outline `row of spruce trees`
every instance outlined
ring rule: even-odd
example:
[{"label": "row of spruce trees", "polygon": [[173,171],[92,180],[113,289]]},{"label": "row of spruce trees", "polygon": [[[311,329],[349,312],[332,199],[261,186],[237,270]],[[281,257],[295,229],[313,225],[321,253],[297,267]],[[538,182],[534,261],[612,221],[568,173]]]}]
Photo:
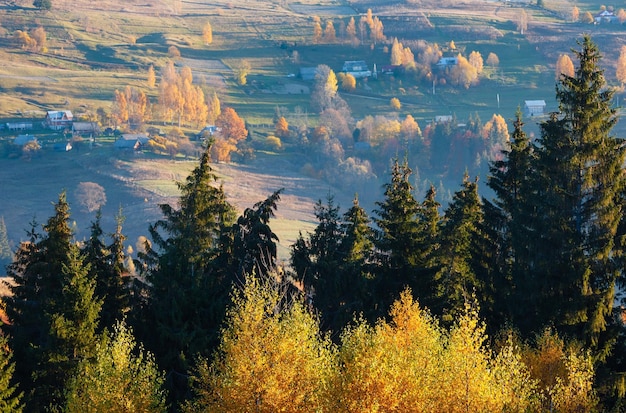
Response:
[{"label": "row of spruce trees", "polygon": [[525,134],[520,112],[516,117],[509,147],[491,166],[487,183],[497,196],[491,200],[479,198],[477,181],[467,176],[442,214],[432,186],[421,203],[415,199],[408,163],[395,160],[382,198],[370,218],[355,196],[353,205],[343,215],[331,196],[315,205],[318,225],[312,233],[301,235],[292,247],[289,268],[281,268],[277,259],[276,236],[269,225],[280,199],[280,190],[237,216],[210,166],[208,149],[188,178],[179,184],[181,194],[178,207],[160,205],[164,217],[149,227],[150,237],[136,260],[137,278],[127,274],[121,213],[114,233],[105,238],[98,215],[91,227],[91,237],[82,243],[74,242],[66,196],[62,193],[41,233],[35,221],[6,271],[13,280],[12,295],[2,300],[10,323],[3,327],[6,343],[13,353],[12,383],[19,383],[11,412],[20,402],[28,412],[63,410],[68,404],[68,387],[87,361],[131,342],[124,325],[130,325],[138,341],[155,356],[155,364],[165,371],[170,405],[175,410],[181,401],[193,398],[189,377],[198,357],[209,360],[218,345],[233,286],[244,284],[248,275],[292,281],[289,293],[299,297],[309,310],[318,313],[321,327],[337,343],[341,332],[359,315],[372,323],[383,317],[408,286],[418,301],[446,326],[452,326],[469,305],[479,308],[490,335],[506,327],[515,330],[522,340],[530,340],[550,327],[562,337],[589,350],[598,373],[597,381],[606,405],[619,406],[623,395],[624,333],[622,309],[616,306],[616,292],[623,281],[626,237],[624,155],[624,141],[610,134],[617,116],[599,64],[600,54],[596,45],[585,35],[576,52],[579,63],[574,77],[562,76],[556,87],[559,111],[541,124],[541,136],[534,142]]}]

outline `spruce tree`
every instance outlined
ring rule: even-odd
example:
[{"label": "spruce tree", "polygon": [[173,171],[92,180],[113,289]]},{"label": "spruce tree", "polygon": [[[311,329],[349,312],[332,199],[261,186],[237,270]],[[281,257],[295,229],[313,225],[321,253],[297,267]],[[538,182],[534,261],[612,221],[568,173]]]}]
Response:
[{"label": "spruce tree", "polygon": [[216,185],[217,177],[209,164],[210,148],[206,149],[198,165],[183,182],[178,185],[181,192],[178,209],[166,204],[160,205],[164,218],[149,227],[154,244],[142,256],[147,266],[147,291],[138,293],[148,295],[146,307],[133,314],[135,327],[138,336],[155,355],[160,366],[167,371],[171,396],[175,399],[182,397],[187,391],[187,379],[185,374],[193,357],[198,354],[208,356],[218,341],[219,328],[229,302],[229,293],[234,276],[218,257],[232,253],[232,239],[226,239],[236,215],[233,207],[228,203],[222,186]]},{"label": "spruce tree", "polygon": [[[417,245],[419,230],[417,217],[420,207],[413,194],[413,187],[409,181],[412,171],[409,167],[406,159],[402,164],[395,158],[391,173],[391,182],[385,184],[384,200],[376,203],[377,207],[374,212],[376,216],[373,220],[378,228],[375,232],[375,245],[377,253],[377,276],[378,280],[377,295],[379,297],[381,310],[389,307],[406,286],[414,287],[415,279],[415,269],[419,263],[420,252]],[[415,291],[419,295],[420,291]]]},{"label": "spruce tree", "polygon": [[[300,271],[298,275],[304,283],[312,298],[313,304],[321,313],[322,328],[336,332],[342,328],[345,322],[350,320],[350,315],[346,321],[341,306],[350,287],[345,278],[343,265],[345,258],[340,250],[343,237],[341,225],[340,206],[336,204],[332,195],[328,194],[325,202],[318,200],[314,207],[314,211],[318,224],[306,241],[300,241],[296,243],[296,249],[301,245],[307,257],[300,261],[309,264],[306,268],[301,268],[296,264],[294,268]],[[296,254],[292,256],[292,262],[297,258]]]},{"label": "spruce tree", "polygon": [[47,400],[49,406],[64,406],[65,387],[68,380],[76,373],[78,364],[82,360],[91,358],[94,354],[99,315],[102,303],[95,295],[95,281],[88,276],[89,266],[85,264],[77,246],[71,244],[68,256],[69,262],[62,267],[62,286],[59,299],[47,310],[50,328],[46,345],[42,347],[43,355],[36,374],[36,384],[35,395],[39,395],[39,400]]},{"label": "spruce tree", "polygon": [[532,310],[527,303],[533,289],[529,267],[530,263],[529,246],[534,240],[533,232],[529,225],[536,217],[536,212],[532,206],[534,202],[534,164],[536,160],[533,146],[524,130],[521,110],[518,108],[514,122],[514,127],[509,144],[502,151],[502,159],[495,160],[490,166],[490,173],[487,183],[497,196],[493,201],[483,200],[484,225],[481,246],[485,260],[479,275],[485,286],[487,296],[484,301],[483,310],[491,313],[487,318],[497,326],[508,320],[527,331],[527,321],[534,318],[527,316]]},{"label": "spruce tree", "polygon": [[95,294],[102,302],[102,308],[99,326],[101,330],[105,328],[114,326],[117,321],[121,320],[128,309],[129,303],[129,292],[125,284],[126,271],[124,267],[124,247],[123,242],[125,238],[121,231],[123,218],[120,214],[116,218],[116,231],[111,236],[113,243],[107,247],[102,240],[103,232],[101,225],[101,211],[97,211],[95,220],[91,226],[91,234],[82,250],[85,262],[89,265],[89,278],[96,281]]},{"label": "spruce tree", "polygon": [[599,66],[600,52],[589,36],[585,35],[579,43],[581,50],[573,50],[579,62],[574,76],[561,75],[556,93],[560,112],[541,124],[541,136],[537,153],[537,239],[534,245],[535,260],[530,264],[530,270],[535,277],[533,281],[541,324],[553,323],[563,333],[590,346],[599,360],[604,359],[610,351],[611,342],[608,329],[612,319],[615,285],[621,269],[622,246],[616,239],[618,226],[623,214],[623,195],[625,178],[622,169],[624,162],[624,140],[611,136],[611,130],[617,120],[615,109],[611,107],[614,92],[607,88],[603,72]]},{"label": "spruce tree", "polygon": [[14,383],[13,377],[15,369],[15,364],[13,361],[12,352],[9,346],[7,338],[2,334],[0,334],[0,413],[21,413],[23,409],[21,402],[23,395],[23,393],[17,391],[17,387]]},{"label": "spruce tree", "polygon": [[439,249],[440,235],[439,237],[441,218],[439,210],[441,206],[436,199],[436,188],[431,184],[419,208],[417,217],[418,225],[417,251],[419,252],[419,264],[416,270],[416,277],[414,289],[422,304],[429,307],[436,302],[436,293],[435,276],[439,270],[441,265],[438,259],[437,254]]},{"label": "spruce tree", "polygon": [[269,222],[274,216],[282,189],[275,192],[265,200],[257,203],[251,208],[247,208],[232,227],[232,239],[233,245],[232,252],[233,270],[239,279],[254,273],[263,276],[276,270],[277,246],[278,236],[270,229]]},{"label": "spruce tree", "polygon": [[477,278],[474,263],[476,256],[475,246],[476,240],[480,238],[479,226],[483,219],[480,201],[478,195],[478,188],[477,181],[471,181],[465,173],[462,186],[453,196],[453,200],[446,209],[441,224],[438,258],[441,266],[435,278],[436,284],[436,297],[437,301],[433,307],[434,312],[443,316],[444,321],[451,322],[456,314],[464,309],[466,304],[472,301],[474,294],[480,291],[481,287]]},{"label": "spruce tree", "polygon": [[12,323],[5,328],[10,338],[10,344],[15,352],[17,379],[25,393],[26,411],[35,411],[62,406],[65,381],[73,373],[72,369],[81,358],[89,356],[89,348],[93,343],[100,305],[93,295],[93,281],[88,280],[87,267],[80,256],[78,248],[73,242],[73,234],[69,225],[70,209],[63,191],[54,207],[55,211],[44,226],[44,235],[37,234],[35,222],[29,232],[30,241],[22,244],[16,255],[16,260],[9,268],[9,275],[14,278],[15,285],[11,287],[12,295],[5,299],[7,315]]},{"label": "spruce tree", "polygon": [[339,306],[338,322],[332,331],[343,331],[347,324],[353,320],[356,314],[362,314],[373,322],[372,311],[374,303],[371,291],[371,265],[374,249],[373,239],[374,235],[371,225],[371,221],[364,209],[360,206],[358,196],[354,196],[352,207],[344,213],[340,227],[341,233],[341,241],[339,247],[340,266],[338,270],[342,276]]}]

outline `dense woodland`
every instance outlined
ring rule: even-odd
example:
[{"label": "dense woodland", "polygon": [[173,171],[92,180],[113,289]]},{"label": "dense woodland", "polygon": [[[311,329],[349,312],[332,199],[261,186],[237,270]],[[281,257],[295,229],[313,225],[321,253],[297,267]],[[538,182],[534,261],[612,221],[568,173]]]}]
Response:
[{"label": "dense woodland", "polygon": [[520,112],[501,156],[491,163],[487,184],[496,197],[480,199],[477,180],[467,174],[445,209],[432,186],[422,201],[415,198],[408,161],[396,157],[383,195],[370,216],[359,204],[359,198],[343,213],[330,194],[315,206],[316,230],[301,235],[292,247],[289,266],[277,262],[276,236],[269,225],[280,202],[281,189],[237,216],[210,166],[210,147],[180,188],[178,206],[161,205],[162,219],[152,224],[134,266],[138,276],[129,276],[121,210],[112,234],[107,236],[97,213],[86,242],[74,241],[67,195],[61,194],[46,224],[30,223],[29,240],[21,244],[6,272],[15,281],[3,302],[9,322],[4,325],[0,358],[0,410],[9,412],[225,411],[341,411],[430,412],[619,411],[624,408],[624,314],[616,295],[623,283],[626,247],[624,141],[610,134],[617,117],[599,63],[600,53],[589,37],[583,37],[575,53],[578,59],[574,75],[561,75],[556,92],[560,110],[540,125],[541,136],[532,141],[526,133]]}]

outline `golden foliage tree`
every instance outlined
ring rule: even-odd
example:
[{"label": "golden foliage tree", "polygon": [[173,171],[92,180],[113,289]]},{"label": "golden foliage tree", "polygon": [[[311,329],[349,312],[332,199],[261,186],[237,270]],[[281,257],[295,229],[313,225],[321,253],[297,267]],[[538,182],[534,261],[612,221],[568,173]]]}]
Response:
[{"label": "golden foliage tree", "polygon": [[275,134],[280,138],[284,138],[288,137],[290,133],[289,129],[289,125],[285,117],[283,116],[282,116],[277,119],[275,126]]},{"label": "golden foliage tree", "polygon": [[155,71],[153,65],[150,65],[148,69],[147,75],[147,79],[146,81],[149,88],[154,88],[156,85],[156,76]]},{"label": "golden foliage tree", "polygon": [[578,7],[574,5],[572,8],[571,15],[571,19],[573,22],[577,22],[579,19],[580,15],[580,11]]},{"label": "golden foliage tree", "polygon": [[491,143],[491,144],[500,143],[502,144],[509,141],[509,136],[508,126],[505,120],[501,115],[497,114],[493,114],[492,118],[484,124],[482,132],[483,137]]},{"label": "golden foliage tree", "polygon": [[251,69],[251,65],[250,65],[249,61],[244,59],[244,60],[240,61],[235,70],[235,74],[237,83],[241,86],[245,86],[247,83],[247,77]]},{"label": "golden foliage tree", "polygon": [[336,30],[335,30],[333,22],[330,20],[328,20],[325,27],[323,36],[323,40],[327,43],[334,43],[336,40]]},{"label": "golden foliage tree", "polygon": [[477,74],[478,74],[482,73],[483,67],[483,59],[479,51],[472,51],[469,56],[468,60],[471,65],[476,69]]},{"label": "golden foliage tree", "polygon": [[402,64],[403,56],[403,45],[399,42],[397,38],[394,38],[391,49],[390,65],[400,65]]},{"label": "golden foliage tree", "polygon": [[478,80],[478,74],[476,68],[470,64],[466,58],[459,54],[457,57],[457,63],[450,71],[450,79],[453,84],[462,86],[467,89],[470,85],[475,84]]},{"label": "golden foliage tree", "polygon": [[261,280],[253,276],[247,276],[242,290],[233,291],[233,307],[227,312],[226,325],[223,331],[216,358],[210,364],[207,360],[199,362],[194,377],[196,399],[184,407],[187,412],[317,412],[325,410],[330,380],[336,368],[335,350],[330,340],[320,333],[318,320],[297,299],[287,303],[275,279]]},{"label": "golden foliage tree", "polygon": [[168,56],[173,59],[178,59],[182,56],[181,55],[180,51],[176,46],[172,45],[168,48]]},{"label": "golden foliage tree", "polygon": [[203,42],[207,45],[212,43],[213,41],[213,34],[212,27],[210,23],[211,22],[205,22],[207,23],[203,26],[202,35]]},{"label": "golden foliage tree", "polygon": [[342,90],[350,92],[355,90],[356,88],[356,79],[352,74],[348,73],[346,74],[341,74],[341,86]]},{"label": "golden foliage tree", "polygon": [[422,134],[421,130],[417,122],[412,115],[408,114],[405,118],[401,123],[400,128],[400,132],[403,138],[407,141],[411,141],[421,136]]},{"label": "golden foliage tree", "polygon": [[557,80],[561,78],[561,75],[565,75],[568,76],[573,77],[575,73],[574,65],[569,55],[561,54],[557,60],[555,70],[555,77]]},{"label": "golden foliage tree", "polygon": [[319,18],[320,17],[314,16],[313,21],[314,19],[313,26],[313,42],[314,44],[318,44],[321,42],[322,38],[323,31],[321,26],[321,22]]},{"label": "golden foliage tree", "polygon": [[626,9],[625,11],[622,7],[621,9],[619,9],[617,13],[617,17],[620,23],[624,23],[626,20]]},{"label": "golden foliage tree", "polygon": [[136,129],[141,127],[145,122],[149,120],[150,110],[148,97],[144,92],[136,88],[127,85],[122,92],[115,90],[114,104],[112,111],[112,116],[118,124],[123,124],[128,123],[131,129]]},{"label": "golden foliage tree", "polygon": [[517,15],[517,28],[520,32],[520,34],[524,35],[528,27],[528,15],[524,9],[520,9],[519,13]]},{"label": "golden foliage tree", "polygon": [[590,11],[586,11],[583,15],[581,19],[582,22],[584,23],[591,24],[594,22],[594,18],[591,12]]},{"label": "golden foliage tree", "polygon": [[170,60],[163,69],[161,79],[159,86],[159,104],[165,121],[172,122],[175,117],[177,119],[179,128],[184,123],[193,123],[197,126],[206,123],[210,116],[209,108],[205,98],[204,93],[200,87],[193,84],[193,75],[191,70],[188,66],[182,67],[178,73]]},{"label": "golden foliage tree", "polygon": [[163,387],[165,380],[164,374],[158,370],[154,358],[151,353],[145,351],[141,345],[137,345],[132,332],[122,323],[118,323],[112,333],[105,332],[96,345],[96,353],[93,359],[84,359],[79,364],[77,374],[68,382],[66,407],[64,411],[71,413],[126,412],[133,412],[158,413],[166,411],[166,396]]},{"label": "golden foliage tree", "polygon": [[434,411],[434,403],[438,389],[438,364],[443,351],[441,333],[437,324],[412,298],[410,291],[405,291],[391,309],[389,323],[382,319],[373,327],[361,320],[356,325],[345,330],[342,336],[339,354],[340,374],[336,375],[337,384],[333,385],[334,393],[332,399],[337,400],[339,405],[334,411],[355,412],[370,412],[382,410],[387,412]]},{"label": "golden foliage tree", "polygon": [[217,119],[221,113],[221,104],[216,92],[214,91],[208,104],[208,111],[207,122],[210,124],[214,124]]},{"label": "golden foliage tree", "polygon": [[41,25],[31,31],[31,37],[35,40],[36,44],[37,51],[43,52],[43,53],[47,52],[47,35],[45,30]]},{"label": "golden foliage tree", "polygon": [[346,27],[346,35],[348,39],[351,43],[355,45],[358,44],[357,30],[355,21],[354,17],[351,17]]},{"label": "golden foliage tree", "polygon": [[395,97],[390,99],[390,105],[391,109],[396,111],[400,110],[402,105],[401,104],[400,100],[397,98]]},{"label": "golden foliage tree", "polygon": [[241,141],[245,140],[248,134],[244,121],[233,108],[226,107],[216,120],[216,126],[220,129],[215,137],[213,145],[211,147],[211,154],[214,160],[221,162],[229,162],[231,159],[231,153],[237,150],[237,144]]},{"label": "golden foliage tree", "polygon": [[490,52],[487,58],[486,62],[489,66],[493,67],[497,67],[498,66],[500,62],[498,57],[495,53],[491,52]]}]

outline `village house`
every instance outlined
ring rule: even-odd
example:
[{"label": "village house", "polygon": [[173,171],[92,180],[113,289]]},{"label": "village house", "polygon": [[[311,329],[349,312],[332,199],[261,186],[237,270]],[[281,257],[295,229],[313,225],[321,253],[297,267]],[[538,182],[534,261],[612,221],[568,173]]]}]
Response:
[{"label": "village house", "polygon": [[73,121],[73,116],[72,112],[68,110],[62,111],[47,111],[46,116],[44,123],[44,126],[54,130],[59,130],[70,129]]},{"label": "village house", "polygon": [[546,104],[544,100],[526,100],[524,106],[525,112],[527,116],[539,116],[543,115],[545,110]]},{"label": "village house", "polygon": [[372,73],[369,69],[365,61],[345,61],[342,68],[342,71],[355,77],[356,78],[364,78],[368,77],[372,75]]},{"label": "village house", "polygon": [[149,142],[150,138],[145,134],[132,134],[122,134],[114,143],[114,148],[121,150],[131,150],[138,151]]},{"label": "village house", "polygon": [[594,21],[596,24],[607,23],[614,23],[618,21],[619,19],[612,11],[604,10],[594,16]]},{"label": "village house", "polygon": [[437,66],[441,67],[445,67],[456,66],[458,63],[458,58],[456,57],[443,57],[437,62]]},{"label": "village house", "polygon": [[101,134],[101,130],[97,122],[72,122],[72,134],[76,136],[76,135],[83,136],[97,136]]},{"label": "village house", "polygon": [[33,128],[33,123],[31,122],[9,122],[7,123],[6,124],[6,128],[10,131],[17,131],[32,130]]}]

